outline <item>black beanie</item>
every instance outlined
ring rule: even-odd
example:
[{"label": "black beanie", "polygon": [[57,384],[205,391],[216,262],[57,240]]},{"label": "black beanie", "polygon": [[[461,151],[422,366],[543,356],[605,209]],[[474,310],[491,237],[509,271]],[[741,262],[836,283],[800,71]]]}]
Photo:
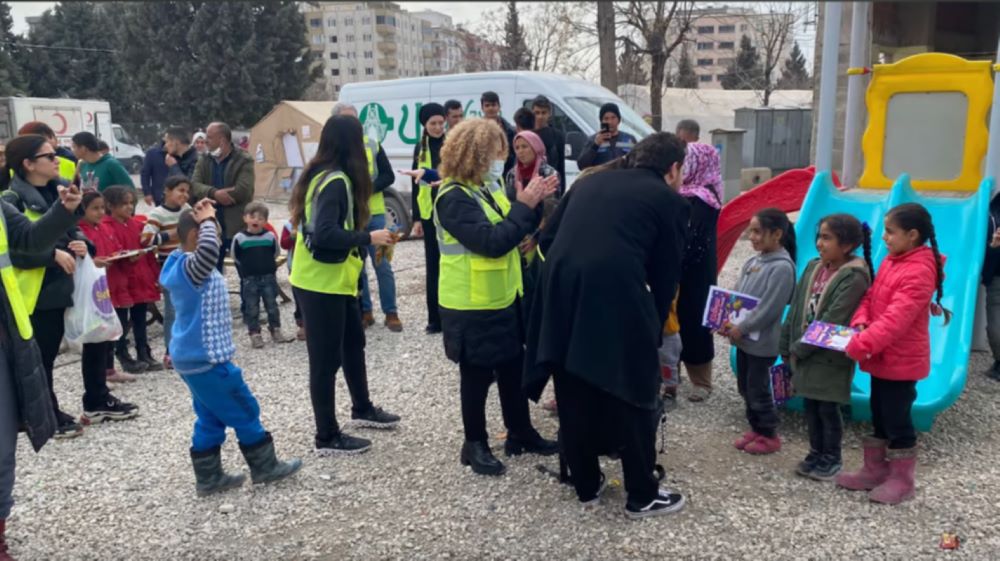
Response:
[{"label": "black beanie", "polygon": [[419,121],[422,126],[426,125],[427,121],[434,116],[439,116],[446,117],[447,115],[445,108],[439,103],[432,102],[425,105],[422,105],[419,112]]},{"label": "black beanie", "polygon": [[599,112],[599,119],[603,119],[603,116],[607,113],[613,113],[621,121],[621,114],[618,106],[614,103],[609,102],[602,105]]}]

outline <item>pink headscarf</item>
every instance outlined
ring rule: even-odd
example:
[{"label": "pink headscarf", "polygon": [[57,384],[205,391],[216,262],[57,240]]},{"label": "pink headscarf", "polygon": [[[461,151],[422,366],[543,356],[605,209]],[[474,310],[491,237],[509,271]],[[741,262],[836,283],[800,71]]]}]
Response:
[{"label": "pink headscarf", "polygon": [[535,133],[531,131],[523,131],[514,136],[514,143],[519,138],[525,140],[533,150],[536,156],[532,165],[524,166],[518,159],[516,162],[516,170],[514,175],[516,187],[522,188],[526,185],[522,181],[522,175],[527,175],[528,169],[532,172],[528,177],[528,181],[537,175],[542,164],[546,162],[546,151],[543,140]]},{"label": "pink headscarf", "polygon": [[713,145],[702,143],[688,143],[683,168],[683,183],[679,194],[688,197],[697,197],[713,208],[720,209],[723,195],[723,187],[719,154]]}]

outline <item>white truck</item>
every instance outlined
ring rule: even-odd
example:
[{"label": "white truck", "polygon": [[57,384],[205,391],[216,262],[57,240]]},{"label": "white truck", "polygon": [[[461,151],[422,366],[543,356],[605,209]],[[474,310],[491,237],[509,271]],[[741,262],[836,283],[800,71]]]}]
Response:
[{"label": "white truck", "polygon": [[6,143],[17,135],[17,131],[26,123],[33,121],[42,121],[52,128],[61,144],[68,147],[72,136],[78,132],[87,131],[91,132],[111,146],[111,154],[115,157],[133,174],[139,174],[143,163],[144,152],[138,143],[133,140],[124,128],[112,122],[109,102],[101,100],[86,100],[58,98],[0,97],[0,142]]},{"label": "white truck", "polygon": [[[575,78],[549,73],[518,71],[503,71],[436,76],[383,81],[350,83],[342,88],[339,99],[355,105],[367,135],[380,141],[394,169],[411,169],[415,145],[420,141],[422,130],[418,117],[420,106],[431,101],[443,104],[450,99],[457,99],[462,105],[466,118],[481,117],[480,95],[486,91],[495,91],[501,99],[501,115],[513,125],[512,116],[519,107],[528,107],[537,95],[546,95],[553,107],[552,125],[564,132],[566,139],[566,168],[567,184],[571,184],[578,173],[576,162],[589,136],[598,132],[600,125],[598,113],[602,103],[613,102],[619,106],[622,116],[621,129],[640,139],[653,132],[652,128],[618,96],[599,85]],[[394,193],[387,195],[387,210],[402,231],[409,231],[410,181],[408,177],[397,174]]]}]

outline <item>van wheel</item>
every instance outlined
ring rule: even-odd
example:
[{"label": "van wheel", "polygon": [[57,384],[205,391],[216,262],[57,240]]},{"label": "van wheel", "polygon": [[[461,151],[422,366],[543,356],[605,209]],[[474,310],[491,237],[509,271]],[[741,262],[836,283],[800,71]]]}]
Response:
[{"label": "van wheel", "polygon": [[396,231],[404,234],[403,239],[407,239],[412,229],[412,222],[409,207],[405,203],[402,196],[393,189],[389,188],[384,191],[385,196],[386,216],[387,228],[391,228],[393,224],[397,227]]},{"label": "van wheel", "polygon": [[141,173],[143,165],[143,160],[139,157],[134,157],[130,159],[128,167],[130,173],[134,175]]}]

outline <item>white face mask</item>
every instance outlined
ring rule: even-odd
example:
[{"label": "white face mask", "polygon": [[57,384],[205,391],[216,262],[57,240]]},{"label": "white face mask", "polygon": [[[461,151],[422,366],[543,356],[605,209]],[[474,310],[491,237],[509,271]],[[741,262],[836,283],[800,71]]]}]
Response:
[{"label": "white face mask", "polygon": [[209,153],[212,157],[217,158],[221,156],[222,154],[222,148],[221,146],[214,150],[211,150]]},{"label": "white face mask", "polygon": [[487,183],[491,183],[500,179],[503,174],[505,164],[505,160],[497,159],[492,162],[491,166],[484,176],[484,181]]}]

